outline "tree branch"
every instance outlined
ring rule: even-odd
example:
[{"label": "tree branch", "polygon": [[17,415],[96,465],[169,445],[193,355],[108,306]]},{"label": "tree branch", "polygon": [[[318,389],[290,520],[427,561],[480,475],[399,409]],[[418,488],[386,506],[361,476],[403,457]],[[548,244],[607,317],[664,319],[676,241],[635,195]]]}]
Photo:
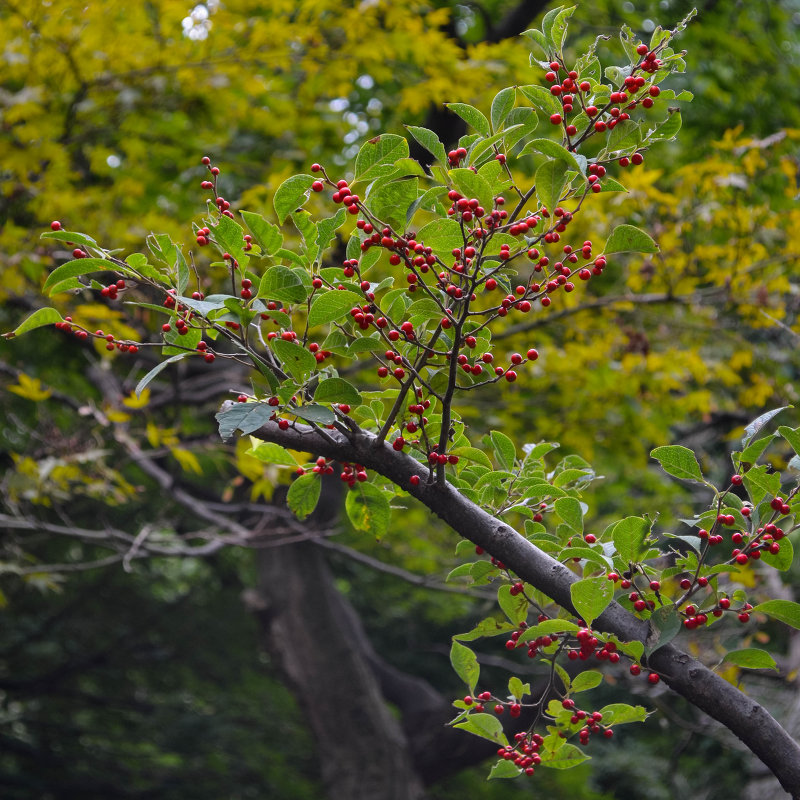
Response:
[{"label": "tree branch", "polygon": [[[339,434],[332,433],[329,441],[317,435],[307,426],[298,425],[284,431],[271,421],[253,433],[262,440],[277,443],[287,448],[362,464],[392,481],[418,499],[458,533],[506,564],[522,579],[530,583],[560,605],[578,616],[571,602],[570,585],[578,579],[567,567],[540,550],[510,527],[467,499],[450,485],[420,483],[412,487],[410,478],[426,468],[408,454],[397,452],[368,432],[361,432],[348,440]],[[648,666],[660,674],[665,683],[700,709],[724,725],[740,739],[763,761],[793,798],[800,798],[800,747],[765,709],[689,655],[668,643],[649,657]],[[614,634],[627,641],[646,641],[650,626],[614,602],[593,623],[598,630]]]}]

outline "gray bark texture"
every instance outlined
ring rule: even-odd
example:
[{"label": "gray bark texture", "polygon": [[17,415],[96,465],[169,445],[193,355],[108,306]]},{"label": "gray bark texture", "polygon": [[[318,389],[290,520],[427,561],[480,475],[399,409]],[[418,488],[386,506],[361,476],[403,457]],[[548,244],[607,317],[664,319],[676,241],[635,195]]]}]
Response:
[{"label": "gray bark texture", "polygon": [[[259,438],[291,449],[365,465],[408,491],[459,534],[503,562],[520,577],[573,613],[569,586],[578,578],[565,566],[543,552],[503,522],[495,518],[450,486],[426,482],[427,468],[407,454],[395,450],[366,431],[320,431],[300,424],[283,431],[273,421],[253,433]],[[763,707],[689,655],[670,644],[658,649],[649,659],[646,666],[657,672],[669,687],[734,733],[770,769],[794,800],[800,800],[800,746]],[[613,602],[593,624],[596,629],[619,636],[622,640],[647,640],[649,625]],[[370,772],[376,764],[393,764],[392,768],[407,768],[393,763],[399,755],[383,751],[401,732],[387,712],[387,720],[364,720],[364,725],[376,725],[381,737],[375,740],[375,751],[365,755],[365,770]],[[313,659],[315,637],[331,635],[329,625],[342,624],[326,616],[324,593],[320,591],[319,617],[293,630],[276,628],[276,637],[299,636],[308,638],[307,658]],[[358,686],[367,691],[379,691],[364,664],[355,663],[348,665],[342,692],[355,699]],[[274,580],[285,583],[282,602],[291,603],[299,587],[291,585],[293,569],[275,571]],[[305,664],[293,663],[298,686],[304,687]],[[323,696],[315,699],[335,712],[340,705],[335,698]],[[331,746],[336,747],[340,730],[334,723],[332,730],[319,733],[334,736]],[[417,487],[410,484],[412,474],[423,478]]]}]

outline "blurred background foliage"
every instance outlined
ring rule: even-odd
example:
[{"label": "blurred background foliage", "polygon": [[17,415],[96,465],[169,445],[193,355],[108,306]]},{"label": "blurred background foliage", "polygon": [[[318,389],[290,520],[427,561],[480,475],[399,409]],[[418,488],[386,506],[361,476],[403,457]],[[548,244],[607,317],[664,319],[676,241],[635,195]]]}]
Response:
[{"label": "blurred background foliage", "polygon": [[[150,525],[173,537],[188,529],[185,514],[121,446],[115,433],[119,425],[188,490],[220,503],[269,501],[288,477],[217,441],[212,414],[227,392],[247,386],[239,374],[168,372],[145,404],[127,394],[152,360],[119,357],[44,330],[0,347],[4,517],[7,525],[0,546],[0,785],[4,797],[306,798],[320,793],[318,755],[301,713],[262,645],[256,625],[239,598],[256,583],[252,551],[222,550],[206,559],[150,559],[85,573],[74,567],[109,555],[103,548],[51,533],[12,528],[9,518],[39,519],[94,528]],[[210,154],[221,167],[224,192],[236,207],[268,213],[272,192],[289,175],[316,160],[343,174],[360,145],[380,131],[402,132],[402,123],[434,126],[445,139],[459,130],[440,105],[455,100],[486,108],[499,88],[541,81],[521,33],[555,3],[503,0],[465,3],[369,0],[234,0],[195,5],[176,0],[128,4],[0,0],[4,66],[0,82],[0,327],[6,331],[38,303],[48,269],[69,253],[39,243],[38,234],[53,218],[129,253],[154,229],[189,244],[203,210],[201,155]],[[601,195],[575,224],[576,237],[602,240],[612,225],[624,220],[650,230],[662,248],[658,256],[615,259],[602,278],[510,330],[508,349],[539,348],[533,378],[477,400],[463,415],[476,434],[495,426],[520,441],[553,440],[588,459],[605,478],[587,499],[599,527],[613,515],[657,509],[666,527],[705,500],[663,479],[647,461],[651,447],[673,441],[699,449],[705,468],[720,481],[729,473],[726,458],[743,425],[765,409],[797,402],[800,86],[800,3],[706,0],[678,44],[688,50],[688,72],[673,85],[693,92],[678,140],[647,154],[644,165],[618,174],[631,193]],[[672,716],[656,718],[580,770],[540,776],[524,786],[486,783],[483,769],[462,771],[430,788],[430,797],[496,798],[547,791],[556,798],[729,797],[754,777],[754,765],[711,736],[689,709],[649,695],[643,702],[672,705]],[[356,608],[378,651],[401,670],[426,678],[445,693],[460,691],[447,660],[447,640],[491,607],[471,598],[420,588],[339,554],[330,560],[339,589]],[[342,530],[335,540],[416,575],[443,576],[454,563],[452,534],[412,508],[379,544]],[[625,23],[647,41],[655,25],[672,26],[694,3],[599,0],[579,6],[571,26],[573,53]],[[128,318],[123,305],[89,292],[55,301],[83,322],[133,337],[148,320]],[[749,681],[781,706],[785,683]],[[793,644],[778,638],[774,651],[791,657]],[[114,396],[102,375],[112,375],[123,390]],[[795,682],[796,656],[784,678]],[[796,569],[777,590],[789,591]]]}]

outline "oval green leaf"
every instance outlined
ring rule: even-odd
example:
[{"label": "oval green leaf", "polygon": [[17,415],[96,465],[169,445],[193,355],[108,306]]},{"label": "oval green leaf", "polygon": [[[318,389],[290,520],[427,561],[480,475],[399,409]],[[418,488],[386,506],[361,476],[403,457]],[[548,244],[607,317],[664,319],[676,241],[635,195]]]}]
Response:
[{"label": "oval green leaf", "polygon": [[308,198],[308,194],[312,183],[316,180],[313,175],[300,174],[287,178],[276,191],[273,199],[273,203],[279,223],[283,223],[291,213],[304,205]]},{"label": "oval green leaf", "polygon": [[353,488],[347,493],[345,504],[347,514],[355,529],[369,533],[379,539],[385,534],[388,529],[391,516],[391,509],[389,501],[385,493],[372,484],[357,482]]},{"label": "oval green leaf", "polygon": [[339,320],[347,315],[354,306],[362,304],[363,298],[353,292],[345,290],[332,290],[321,295],[313,303],[309,312],[308,323],[311,327]]}]

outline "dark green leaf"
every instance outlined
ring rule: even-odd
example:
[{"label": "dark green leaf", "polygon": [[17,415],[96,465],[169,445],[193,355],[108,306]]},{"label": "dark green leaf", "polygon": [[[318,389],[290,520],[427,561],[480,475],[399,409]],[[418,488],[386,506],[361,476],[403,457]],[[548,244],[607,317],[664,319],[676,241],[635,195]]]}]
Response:
[{"label": "dark green leaf", "polygon": [[499,465],[505,470],[513,470],[516,458],[516,450],[512,440],[504,434],[498,431],[490,431],[490,440],[492,445]]},{"label": "dark green leaf", "polygon": [[645,644],[644,652],[649,656],[658,649],[665,645],[675,637],[681,629],[682,621],[680,614],[674,605],[665,605],[654,610],[650,618],[651,631]]},{"label": "dark green leaf", "polygon": [[326,425],[335,423],[335,416],[329,408],[320,405],[312,404],[307,404],[302,406],[292,409],[292,413],[301,418],[307,421],[319,424]]},{"label": "dark green leaf", "polygon": [[344,379],[335,377],[322,380],[318,385],[314,394],[315,401],[319,403],[343,403],[355,405],[361,402],[361,397],[359,393],[353,385]]},{"label": "dark green leaf", "polygon": [[[219,424],[219,433],[223,440],[229,439],[238,428],[245,435],[253,432],[268,422],[273,413],[273,409],[265,403],[234,403],[216,414],[216,419]],[[174,356],[170,361],[177,360],[183,356]]]},{"label": "dark green leaf", "polygon": [[503,730],[501,722],[495,717],[489,714],[483,713],[471,713],[466,719],[454,725],[454,727],[467,731],[479,736],[490,740],[498,744],[507,745],[508,742]]}]

